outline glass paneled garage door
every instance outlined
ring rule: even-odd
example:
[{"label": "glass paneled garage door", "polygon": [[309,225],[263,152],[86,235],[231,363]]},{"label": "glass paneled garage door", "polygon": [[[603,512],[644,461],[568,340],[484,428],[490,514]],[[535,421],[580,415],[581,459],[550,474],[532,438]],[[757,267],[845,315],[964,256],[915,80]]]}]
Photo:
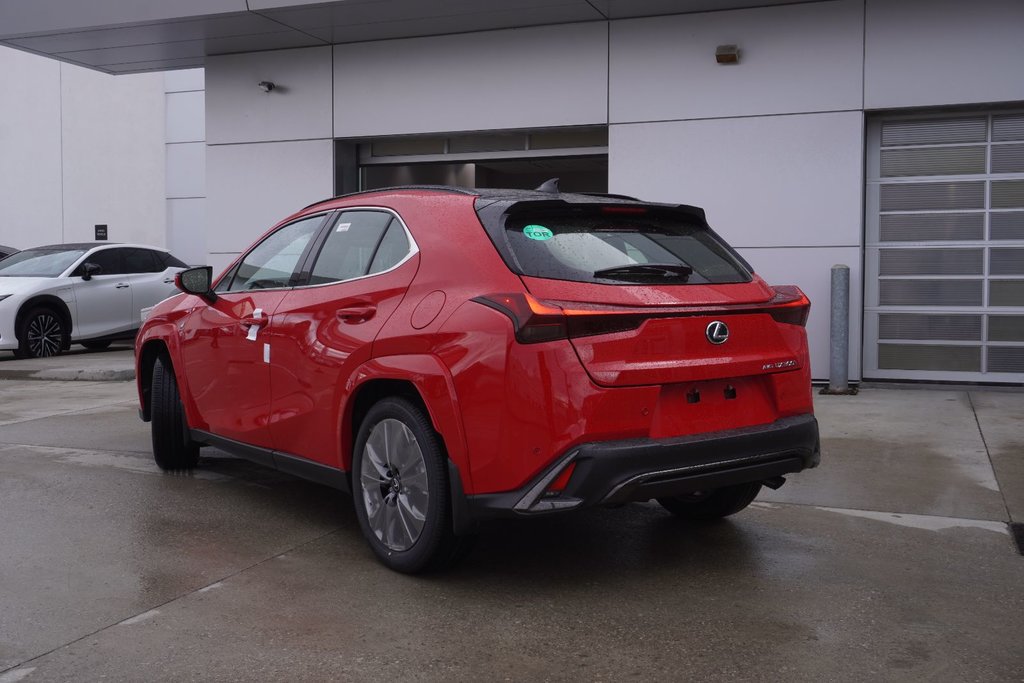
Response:
[{"label": "glass paneled garage door", "polygon": [[864,373],[866,378],[907,379],[979,382],[1024,382],[1024,112],[879,117],[868,124],[867,153]]}]

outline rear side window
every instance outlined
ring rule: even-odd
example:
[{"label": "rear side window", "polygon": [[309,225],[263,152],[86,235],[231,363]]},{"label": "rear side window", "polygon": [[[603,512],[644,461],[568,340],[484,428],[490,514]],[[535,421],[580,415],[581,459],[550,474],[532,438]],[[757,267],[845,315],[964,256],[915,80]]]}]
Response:
[{"label": "rear side window", "polygon": [[649,214],[638,208],[635,213],[605,213],[598,209],[584,212],[562,213],[539,212],[510,217],[504,226],[507,240],[522,273],[532,277],[604,284],[642,283],[647,284],[696,284],[749,282],[752,277],[745,267],[715,235],[702,226],[685,222],[675,216]]},{"label": "rear side window", "polygon": [[311,273],[310,284],[315,285],[347,280],[387,270],[402,261],[409,252],[409,242],[401,223],[389,213],[378,211],[349,211],[342,214],[332,228],[317,258]]},{"label": "rear side window", "polygon": [[125,269],[127,273],[150,273],[161,272],[164,268],[155,256],[155,252],[143,249],[125,249],[124,259]]},{"label": "rear side window", "polygon": [[188,265],[168,252],[156,252],[161,263],[162,269],[171,268],[188,268]]}]

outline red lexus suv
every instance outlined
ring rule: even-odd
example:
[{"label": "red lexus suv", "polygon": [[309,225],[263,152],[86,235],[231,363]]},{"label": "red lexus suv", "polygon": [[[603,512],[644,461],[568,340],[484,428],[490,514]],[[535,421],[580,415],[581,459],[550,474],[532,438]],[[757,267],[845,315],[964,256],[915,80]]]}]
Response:
[{"label": "red lexus suv", "polygon": [[204,444],[352,493],[357,518],[370,547],[386,566],[408,574],[445,565],[463,553],[482,522],[499,517],[527,517],[654,499],[674,515],[692,519],[722,518],[748,506],[764,484],[777,489],[787,475],[819,464],[819,437],[813,412],[805,325],[810,302],[796,286],[769,286],[707,224],[703,210],[692,206],[649,203],[622,196],[562,193],[549,183],[534,191],[421,186],[392,188],[337,197],[307,207],[272,228],[214,282],[210,267],[187,269],[176,278],[182,293],[155,307],[136,338],[137,378],[143,420],[151,421],[154,456],[161,469],[196,468]]}]

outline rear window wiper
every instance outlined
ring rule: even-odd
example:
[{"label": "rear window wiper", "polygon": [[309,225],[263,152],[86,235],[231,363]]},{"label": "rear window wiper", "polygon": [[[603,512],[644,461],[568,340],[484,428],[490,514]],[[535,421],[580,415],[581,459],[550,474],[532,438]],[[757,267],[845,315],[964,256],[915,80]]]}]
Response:
[{"label": "rear window wiper", "polygon": [[639,278],[668,278],[685,282],[693,272],[692,267],[684,264],[661,264],[647,263],[626,265],[602,269],[594,272],[593,276],[597,278],[603,278],[629,280]]}]

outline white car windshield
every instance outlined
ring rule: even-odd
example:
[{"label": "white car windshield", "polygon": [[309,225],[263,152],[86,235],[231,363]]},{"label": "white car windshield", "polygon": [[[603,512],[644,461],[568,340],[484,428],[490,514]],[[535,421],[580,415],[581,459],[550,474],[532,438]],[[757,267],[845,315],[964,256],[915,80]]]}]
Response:
[{"label": "white car windshield", "polygon": [[86,249],[29,249],[12,255],[0,262],[0,277],[57,277],[62,273],[85,253]]}]

